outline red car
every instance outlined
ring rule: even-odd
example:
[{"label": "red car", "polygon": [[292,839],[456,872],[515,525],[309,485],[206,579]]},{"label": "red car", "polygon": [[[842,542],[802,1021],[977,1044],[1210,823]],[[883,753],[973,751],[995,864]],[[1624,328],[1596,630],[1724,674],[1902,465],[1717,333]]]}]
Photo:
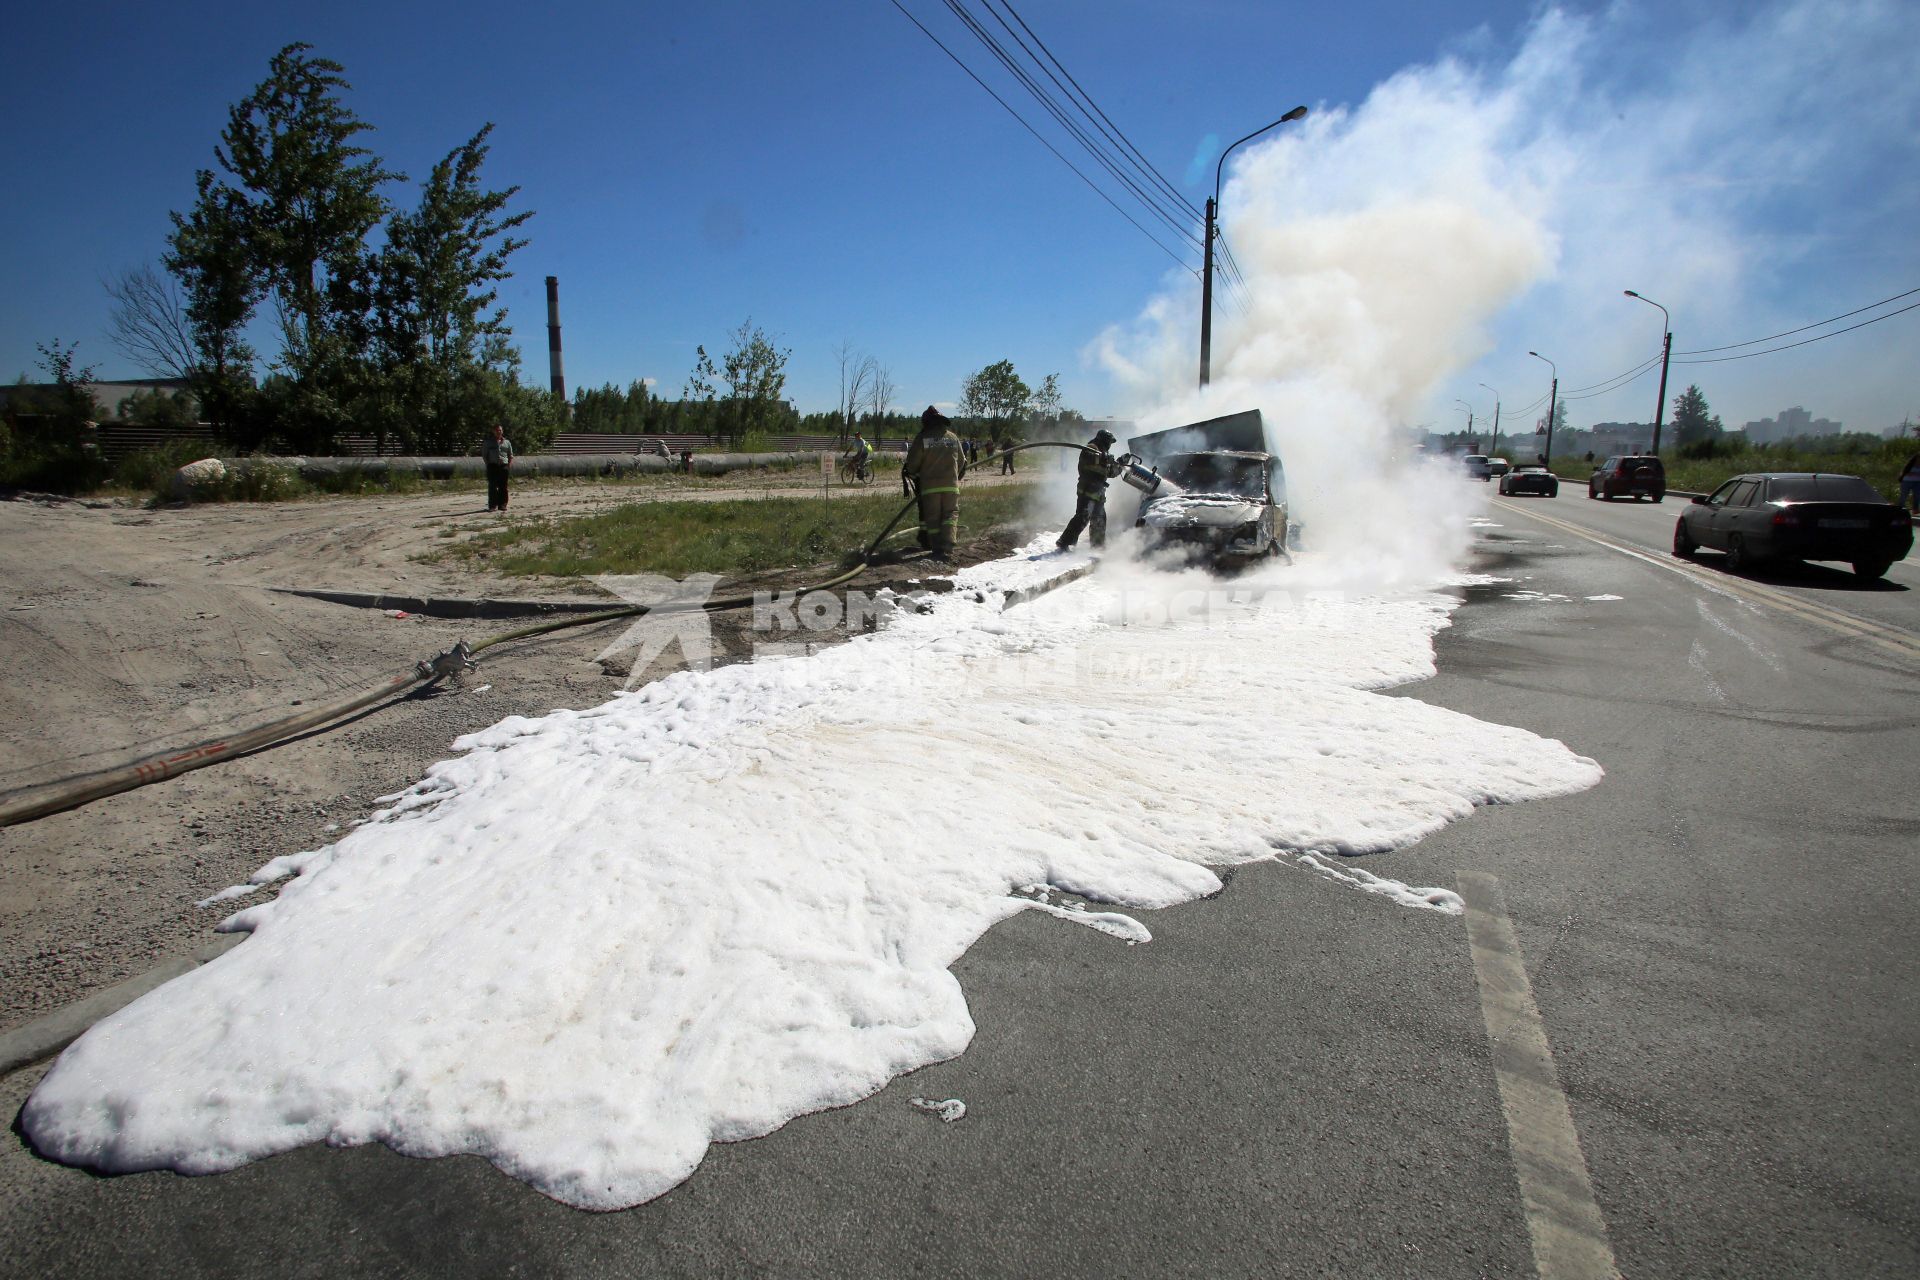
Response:
[{"label": "red car", "polygon": [[1657,503],[1663,500],[1666,488],[1663,462],[1656,455],[1623,455],[1608,458],[1591,474],[1588,497],[1610,500],[1621,495],[1630,495],[1637,501],[1644,494]]}]

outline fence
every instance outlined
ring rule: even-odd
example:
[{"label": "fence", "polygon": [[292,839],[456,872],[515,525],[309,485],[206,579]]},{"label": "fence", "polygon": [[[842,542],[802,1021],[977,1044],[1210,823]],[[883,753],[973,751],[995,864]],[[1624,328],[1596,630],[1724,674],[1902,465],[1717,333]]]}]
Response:
[{"label": "fence", "polygon": [[[683,451],[701,452],[726,447],[726,443],[703,434],[648,435],[560,432],[541,453],[563,455],[590,455],[657,453],[656,444],[675,456]],[[204,444],[209,455],[228,451],[214,441],[206,425],[173,428],[112,423],[104,423],[97,428],[97,440],[104,456],[111,462],[131,453],[190,441]],[[372,435],[346,434],[338,437],[331,457],[398,457],[407,452],[399,442],[391,439],[381,448]],[[846,446],[834,435],[778,436],[770,441],[774,452],[843,452]],[[905,440],[872,441],[880,451],[902,452],[907,446]],[[468,453],[478,455],[478,441]]]}]

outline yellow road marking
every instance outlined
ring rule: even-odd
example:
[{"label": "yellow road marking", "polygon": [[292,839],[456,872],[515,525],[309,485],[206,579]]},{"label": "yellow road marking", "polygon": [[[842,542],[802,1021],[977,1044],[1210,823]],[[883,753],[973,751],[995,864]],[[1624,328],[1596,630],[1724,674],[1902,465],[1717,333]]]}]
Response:
[{"label": "yellow road marking", "polygon": [[1619,1275],[1568,1106],[1497,878],[1487,873],[1459,872],[1458,876],[1476,981],[1537,1272],[1541,1280],[1618,1280]]},{"label": "yellow road marking", "polygon": [[1850,638],[1859,639],[1910,660],[1920,659],[1920,645],[1899,631],[1823,605],[1817,605],[1769,587],[1723,573],[1714,573],[1685,561],[1662,557],[1579,525],[1504,501],[1502,507],[1654,566],[1687,577],[1710,588],[1789,613]]}]

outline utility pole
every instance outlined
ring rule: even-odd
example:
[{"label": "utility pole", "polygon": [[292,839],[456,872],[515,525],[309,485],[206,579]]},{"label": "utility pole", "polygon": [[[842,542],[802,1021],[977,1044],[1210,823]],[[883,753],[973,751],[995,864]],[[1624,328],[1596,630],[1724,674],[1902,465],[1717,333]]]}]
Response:
[{"label": "utility pole", "polygon": [[1663,351],[1662,367],[1656,411],[1656,418],[1651,451],[1655,456],[1659,454],[1670,357],[1672,335],[1669,330],[1665,335]]},{"label": "utility pole", "polygon": [[1201,325],[1199,386],[1204,389],[1210,382],[1210,350],[1214,255],[1213,249],[1216,231],[1216,200],[1210,196],[1205,203],[1205,226],[1203,280],[1203,299]]},{"label": "utility pole", "polygon": [[1214,246],[1217,236],[1217,217],[1224,163],[1229,153],[1243,143],[1282,124],[1304,118],[1309,112],[1303,104],[1291,110],[1279,119],[1237,140],[1222,152],[1216,166],[1216,187],[1214,197],[1208,200],[1206,207],[1206,231],[1203,249],[1203,299],[1201,325],[1201,352],[1199,386],[1204,389],[1210,382],[1210,352],[1212,297],[1214,269]]},{"label": "utility pole", "polygon": [[1664,306],[1629,289],[1623,291],[1625,295],[1655,306],[1662,311],[1664,336],[1662,364],[1651,452],[1657,457],[1660,447],[1672,337],[1670,315]]},{"label": "utility pole", "polygon": [[1542,465],[1550,468],[1552,440],[1557,410],[1557,368],[1552,379],[1550,393],[1550,409],[1547,421],[1546,445],[1542,460]]},{"label": "utility pole", "polygon": [[1550,467],[1552,438],[1557,412],[1557,364],[1535,351],[1529,351],[1529,355],[1547,362],[1554,373],[1551,386],[1549,412],[1546,422],[1546,445],[1542,457],[1542,465]]},{"label": "utility pole", "polygon": [[1493,430],[1493,443],[1488,452],[1492,455],[1497,454],[1499,429],[1501,411],[1500,394],[1496,389],[1483,382],[1479,384],[1489,390],[1494,390],[1496,395],[1496,409]]}]

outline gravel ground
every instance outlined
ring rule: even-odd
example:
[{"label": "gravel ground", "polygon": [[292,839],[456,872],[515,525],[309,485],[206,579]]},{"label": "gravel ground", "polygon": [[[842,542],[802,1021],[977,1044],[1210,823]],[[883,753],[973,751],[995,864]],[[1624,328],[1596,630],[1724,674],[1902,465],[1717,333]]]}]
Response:
[{"label": "gravel ground", "polygon": [[[502,579],[453,565],[414,563],[416,552],[500,523],[479,494],[449,494],[150,509],[132,504],[23,499],[0,501],[0,646],[11,669],[0,689],[0,791],[116,764],[291,712],[293,706],[369,686],[464,638],[477,639],[522,623],[401,618],[270,592],[279,585],[416,595],[563,599],[598,595],[590,586]],[[427,690],[291,743],[0,832],[0,1029],[9,1028],[201,946],[225,912],[194,905],[278,855],[319,847],[448,755],[451,740],[508,716],[599,704],[627,682],[621,664],[594,661],[616,632],[609,623],[497,648],[464,687]],[[591,511],[620,502],[691,495],[632,486],[544,484],[516,494],[512,518]],[[751,653],[747,613],[716,617],[716,651],[732,661]],[[917,571],[908,566],[871,570],[853,586],[904,585]],[[1011,534],[982,540],[964,561],[1005,553]],[[795,581],[786,574],[721,584],[724,593]],[[704,489],[700,497],[755,496],[766,489]],[[678,663],[674,651],[643,675],[655,679]]]}]

